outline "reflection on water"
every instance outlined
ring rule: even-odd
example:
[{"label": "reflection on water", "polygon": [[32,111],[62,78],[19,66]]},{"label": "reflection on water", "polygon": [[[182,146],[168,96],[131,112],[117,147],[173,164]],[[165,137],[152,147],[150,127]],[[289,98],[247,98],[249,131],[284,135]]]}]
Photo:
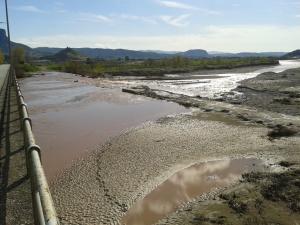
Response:
[{"label": "reflection on water", "polygon": [[255,159],[236,159],[232,160],[228,159],[229,160],[212,161],[210,162],[197,164],[178,172],[170,177],[169,179],[160,185],[143,199],[136,203],[127,213],[121,223],[128,225],[149,225],[157,222],[171,212],[175,211],[178,206],[185,202],[187,202],[202,194],[210,191],[215,188],[224,187],[238,180],[244,172],[248,172],[261,169],[263,168],[262,161]]},{"label": "reflection on water", "polygon": [[155,120],[166,115],[176,113],[187,112],[188,110],[174,103],[160,101],[124,93],[118,88],[101,88],[93,85],[93,79],[76,77],[72,74],[58,73],[46,73],[46,75],[27,78],[21,81],[22,90],[30,110],[30,114],[33,121],[33,128],[37,142],[41,147],[43,151],[42,158],[44,168],[49,179],[53,178],[59,171],[69,166],[71,162],[79,157],[87,151],[92,149],[96,146],[103,143],[109,138],[118,134],[123,130],[136,126],[148,120]]}]

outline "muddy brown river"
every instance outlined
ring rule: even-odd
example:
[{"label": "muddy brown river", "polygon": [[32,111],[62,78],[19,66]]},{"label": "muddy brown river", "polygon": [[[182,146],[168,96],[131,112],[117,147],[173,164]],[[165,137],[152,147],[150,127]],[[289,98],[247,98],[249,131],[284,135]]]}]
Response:
[{"label": "muddy brown river", "polygon": [[71,74],[53,72],[24,79],[20,82],[25,100],[28,105],[33,123],[33,128],[37,143],[41,146],[42,152],[42,161],[47,175],[50,180],[60,171],[71,165],[72,161],[101,145],[111,137],[115,136],[128,129],[139,125],[144,122],[154,120],[167,115],[187,112],[188,110],[174,103],[163,101],[159,101],[148,98],[123,93],[119,87],[106,88],[96,87],[93,83],[92,79],[79,77]]}]

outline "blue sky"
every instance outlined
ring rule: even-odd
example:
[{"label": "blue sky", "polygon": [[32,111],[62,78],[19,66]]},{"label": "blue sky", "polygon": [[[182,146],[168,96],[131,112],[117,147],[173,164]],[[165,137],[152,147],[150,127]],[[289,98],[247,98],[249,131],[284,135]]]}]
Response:
[{"label": "blue sky", "polygon": [[[12,39],[34,47],[42,46],[59,47],[91,47],[166,50],[185,50],[195,48],[200,48],[212,51],[227,51],[231,52],[248,51],[289,51],[300,47],[300,0],[187,0],[74,0],[9,0]],[[4,20],[3,0],[1,6],[0,22]]]}]

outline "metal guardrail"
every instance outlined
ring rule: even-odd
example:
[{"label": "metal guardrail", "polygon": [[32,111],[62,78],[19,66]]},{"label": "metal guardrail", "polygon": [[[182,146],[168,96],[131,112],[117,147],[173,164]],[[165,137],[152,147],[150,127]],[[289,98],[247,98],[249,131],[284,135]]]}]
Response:
[{"label": "metal guardrail", "polygon": [[29,116],[26,103],[24,102],[24,98],[12,67],[10,71],[11,85],[16,87],[16,88],[21,115],[22,121],[22,127],[24,134],[24,138],[26,150],[27,162],[27,169],[30,177],[31,183],[32,194],[34,215],[35,225],[60,225],[56,212],[47,181],[41,162],[40,146],[36,145],[34,136],[32,130],[32,125],[31,120]]}]

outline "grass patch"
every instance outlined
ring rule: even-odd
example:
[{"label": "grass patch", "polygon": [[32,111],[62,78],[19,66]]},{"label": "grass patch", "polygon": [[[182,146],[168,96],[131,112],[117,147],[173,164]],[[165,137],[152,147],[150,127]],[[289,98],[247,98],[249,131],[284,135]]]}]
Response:
[{"label": "grass patch", "polygon": [[21,63],[23,64],[19,64],[15,65],[15,71],[18,78],[30,77],[31,75],[31,73],[35,73],[41,71],[39,67],[31,64],[29,63]]}]

